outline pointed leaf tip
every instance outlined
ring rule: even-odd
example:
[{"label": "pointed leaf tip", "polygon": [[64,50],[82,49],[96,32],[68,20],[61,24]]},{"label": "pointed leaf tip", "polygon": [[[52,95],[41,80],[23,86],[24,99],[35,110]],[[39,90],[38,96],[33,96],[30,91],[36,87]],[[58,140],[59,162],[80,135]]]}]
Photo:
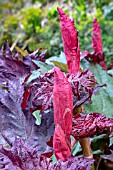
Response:
[{"label": "pointed leaf tip", "polygon": [[54,69],[54,77],[55,83],[54,81],[55,85],[57,83],[62,83],[62,80],[64,80],[64,76],[60,69],[59,68],[55,66]]},{"label": "pointed leaf tip", "polygon": [[68,17],[67,16],[62,9],[58,8],[58,11],[60,18],[61,25],[62,37],[64,48],[64,50],[66,57],[68,68],[70,74],[76,74],[80,69],[80,48],[78,40],[78,33],[74,26],[74,22]]},{"label": "pointed leaf tip", "polygon": [[92,35],[92,46],[95,52],[102,52],[103,51],[102,46],[102,42],[101,33],[100,26],[96,18],[94,18],[93,22]]}]

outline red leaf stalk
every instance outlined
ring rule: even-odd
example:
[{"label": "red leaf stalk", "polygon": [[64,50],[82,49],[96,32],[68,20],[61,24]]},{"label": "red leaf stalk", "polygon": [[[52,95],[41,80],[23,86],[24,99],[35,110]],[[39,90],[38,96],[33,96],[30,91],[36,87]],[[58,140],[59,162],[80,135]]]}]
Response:
[{"label": "red leaf stalk", "polygon": [[[57,127],[56,132],[55,130],[54,141],[54,151],[56,156],[56,150],[60,150],[58,151],[61,152],[61,148],[59,148],[63,146],[59,145],[56,145],[57,141],[55,140],[57,140],[56,136],[59,135],[59,128],[61,132],[62,130],[64,134],[64,137],[60,138],[60,143],[62,143],[62,139],[63,141],[65,137],[65,140],[70,150],[70,144],[71,146],[70,139],[70,135],[72,131],[72,112],[73,104],[72,93],[72,89],[70,84],[67,79],[64,75],[60,70],[59,68],[55,67],[54,70],[54,85],[53,96],[54,114],[54,121],[56,126],[60,126],[60,128]],[[69,153],[67,152],[65,159],[69,156]],[[59,146],[58,147],[58,148],[55,147]],[[66,146],[65,146],[66,148],[68,147]]]},{"label": "red leaf stalk", "polygon": [[74,26],[74,22],[70,20],[63,11],[62,9],[58,8],[58,12],[60,16],[61,27],[62,37],[64,48],[64,50],[66,57],[68,68],[70,74],[77,74],[77,73],[80,69],[80,46],[78,40],[78,33]]}]

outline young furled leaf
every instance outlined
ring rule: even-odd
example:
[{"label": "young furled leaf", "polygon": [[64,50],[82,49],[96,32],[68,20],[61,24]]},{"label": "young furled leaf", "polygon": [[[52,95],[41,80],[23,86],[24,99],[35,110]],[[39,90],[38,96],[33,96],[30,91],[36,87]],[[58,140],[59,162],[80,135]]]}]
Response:
[{"label": "young furled leaf", "polygon": [[80,46],[78,40],[78,33],[74,26],[74,22],[69,19],[63,11],[62,9],[58,8],[58,12],[60,16],[61,28],[62,34],[62,38],[64,46],[64,50],[66,57],[68,68],[70,74],[75,74],[73,75],[77,74],[77,73],[80,69]]},{"label": "young furled leaf", "polygon": [[102,41],[101,34],[100,25],[99,25],[97,20],[95,17],[93,21],[92,35],[92,46],[95,52],[95,53],[102,52],[103,51],[102,46]]},{"label": "young furled leaf", "polygon": [[54,152],[56,157],[63,160],[64,162],[71,155],[70,146],[71,145],[70,136],[72,129],[72,110],[73,106],[72,93],[72,89],[67,79],[64,75],[60,70],[59,68],[55,67],[54,68],[54,82],[53,97],[54,115],[54,122],[56,126],[53,141],[53,146]]},{"label": "young furled leaf", "polygon": [[55,128],[53,140],[53,143],[54,153],[57,159],[61,159],[62,161],[66,161],[68,157],[69,158],[71,155],[71,153],[70,148],[66,141],[66,138],[64,132],[59,124],[57,124]]},{"label": "young furled leaf", "polygon": [[59,68],[55,67],[54,68],[54,81],[53,98],[54,114],[54,119],[55,125],[59,124],[64,132],[65,135],[67,139],[70,139],[70,134],[72,130],[72,113],[73,105],[72,90],[71,86],[67,79],[64,75],[60,70]]},{"label": "young furled leaf", "polygon": [[87,51],[83,51],[81,57],[82,58],[86,58],[88,61],[90,58],[94,61],[95,65],[97,63],[105,70],[107,70],[106,64],[104,58],[104,53],[102,47],[102,43],[101,32],[99,24],[96,18],[95,17],[93,21],[92,36],[92,46],[94,50],[94,51],[95,52],[91,53]]}]

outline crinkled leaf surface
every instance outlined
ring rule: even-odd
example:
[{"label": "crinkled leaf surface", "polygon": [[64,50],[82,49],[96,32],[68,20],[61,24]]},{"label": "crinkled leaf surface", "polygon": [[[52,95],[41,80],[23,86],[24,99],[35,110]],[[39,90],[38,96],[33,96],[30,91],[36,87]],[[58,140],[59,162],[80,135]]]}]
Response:
[{"label": "crinkled leaf surface", "polygon": [[97,95],[94,96],[93,94],[92,99],[92,104],[88,105],[84,105],[84,108],[87,110],[85,111],[92,112],[97,112],[101,113],[106,114],[107,117],[111,117],[112,116],[113,118],[113,108],[112,110],[113,106],[113,78],[109,75],[108,75],[106,71],[102,70],[102,69],[99,65],[95,65],[90,63],[90,65],[86,60],[84,64],[84,67],[87,68],[94,73],[95,77],[95,78],[100,85],[104,84],[108,85],[104,87],[98,91]]},{"label": "crinkled leaf surface", "polygon": [[66,162],[63,162],[59,160],[56,164],[54,164],[53,168],[52,166],[53,170],[91,170],[92,165],[94,161],[93,159],[83,158],[74,157],[70,157]]},{"label": "crinkled leaf surface", "polygon": [[72,134],[75,138],[76,139],[87,137],[92,137],[97,134],[101,134],[102,132],[107,131],[107,133],[111,133],[113,130],[113,118],[106,118],[106,116],[102,114],[96,113],[92,113],[88,114],[85,114],[87,115],[81,114],[77,114],[73,117],[73,121]]},{"label": "crinkled leaf surface", "polygon": [[[74,106],[74,110],[75,110],[79,107],[84,103],[88,103],[92,102],[90,100],[93,93],[96,89],[97,82],[95,80],[94,76],[90,71],[86,70],[85,70],[75,75],[77,76],[71,75],[70,77],[67,73],[68,80],[70,83],[72,87],[73,94]],[[33,89],[35,89],[35,92],[33,100],[33,107],[36,109],[41,109],[42,111],[49,108],[49,109],[53,107],[53,94],[54,76],[53,71],[50,71],[44,74],[41,74],[38,79],[34,79],[36,80],[30,83],[32,84],[29,85],[33,86]]]},{"label": "crinkled leaf surface", "polygon": [[32,101],[33,109],[36,110],[38,109],[42,111],[40,112],[42,112],[47,109],[51,109],[53,107],[52,100],[53,96],[52,98],[53,89],[54,79],[54,75],[53,71],[49,71],[49,72],[41,74],[37,80],[36,78],[34,82],[33,80],[27,88],[29,89],[31,85],[32,89],[32,92],[30,93],[34,94],[33,97]]},{"label": "crinkled leaf surface", "polygon": [[[33,147],[38,146],[39,152],[42,152],[46,150],[47,143],[46,145],[46,143],[53,134],[54,129],[53,118],[53,113],[44,113],[42,116],[42,121],[40,126],[35,125],[35,119],[32,113],[33,108],[32,107],[32,102],[33,94],[32,96],[28,90],[25,96],[23,96],[25,91],[25,83],[26,79],[30,74],[31,76],[31,71],[37,69],[37,66],[32,62],[32,58],[35,59],[37,55],[36,53],[29,54],[29,56],[23,57],[23,60],[18,58],[18,56],[13,56],[8,46],[7,45],[6,50],[1,50],[0,53],[0,83],[4,88],[0,88],[0,135],[1,141],[0,139],[0,144],[5,146],[8,144],[11,146],[17,136],[21,137],[25,142],[33,146]],[[23,101],[24,99],[24,103],[23,105]]]},{"label": "crinkled leaf surface", "polygon": [[39,156],[37,150],[37,148],[34,149],[34,148],[28,145],[24,144],[24,142],[19,138],[17,138],[14,143],[13,147],[10,149],[1,148],[0,151],[0,169],[7,170],[41,170],[48,169],[52,170],[51,167],[52,165],[50,164],[51,160],[43,156]]},{"label": "crinkled leaf surface", "polygon": [[0,169],[7,170],[70,170],[74,169],[79,170],[90,170],[92,165],[94,161],[93,159],[83,158],[71,157],[65,162],[64,162],[60,160],[56,163],[52,164],[52,160],[49,158],[44,157],[46,156],[39,156],[37,152],[37,148],[32,148],[32,146],[27,145],[19,138],[17,138],[14,143],[12,148],[10,149],[1,148],[0,151]]},{"label": "crinkled leaf surface", "polygon": [[68,79],[72,86],[73,95],[74,105],[73,107],[74,111],[75,112],[77,108],[81,106],[84,103],[89,103],[92,101],[90,100],[93,93],[95,89],[95,87],[97,84],[97,83],[94,77],[94,74],[88,70],[83,70],[85,71],[79,72],[77,75],[73,76],[75,75],[69,76],[69,78]]}]

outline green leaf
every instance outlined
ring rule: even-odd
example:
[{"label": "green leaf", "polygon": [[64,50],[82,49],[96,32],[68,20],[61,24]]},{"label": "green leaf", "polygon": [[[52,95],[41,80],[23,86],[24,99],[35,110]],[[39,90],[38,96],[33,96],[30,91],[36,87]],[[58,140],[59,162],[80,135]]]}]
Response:
[{"label": "green leaf", "polygon": [[39,77],[40,76],[40,72],[38,70],[34,70],[28,79],[26,83],[27,86],[32,80],[33,80]]},{"label": "green leaf", "polygon": [[111,70],[108,70],[108,73],[113,76],[113,69],[109,69]]},{"label": "green leaf", "polygon": [[59,57],[55,56],[51,57],[45,61],[47,62],[45,63],[52,64],[54,63],[51,61],[55,61],[60,62],[66,64],[66,58],[64,52],[61,51],[60,56]]},{"label": "green leaf", "polygon": [[57,160],[54,154],[51,156],[52,162],[52,163],[56,163],[57,161]]},{"label": "green leaf", "polygon": [[113,131],[109,137],[110,141],[109,146],[112,146],[113,144]]},{"label": "green leaf", "polygon": [[36,118],[36,122],[34,122],[38,125],[42,124],[41,123],[41,119],[40,110],[37,110],[32,113],[35,118]]},{"label": "green leaf", "polygon": [[106,146],[106,144],[108,140],[108,135],[104,134],[102,134],[98,136],[94,136],[94,137],[90,139],[91,142],[91,146],[93,154],[102,154],[103,153]]},{"label": "green leaf", "polygon": [[76,142],[76,143],[73,148],[72,151],[72,155],[75,156],[82,151],[82,150],[81,146],[79,142]]},{"label": "green leaf", "polygon": [[46,63],[40,62],[42,61],[33,60],[34,63],[39,67],[41,72],[47,72],[53,68],[53,66]]},{"label": "green leaf", "polygon": [[97,81],[100,85],[105,84],[108,86],[104,87],[98,91],[97,95],[93,95],[92,98],[92,104],[86,105],[84,105],[85,110],[89,112],[97,112],[105,114],[108,117],[113,117],[113,79],[105,70],[101,70],[103,69],[97,64],[95,65],[92,63],[89,64],[86,60],[86,62],[82,63],[82,66],[89,69],[89,70],[93,72]]},{"label": "green leaf", "polygon": [[66,64],[56,61],[50,61],[53,62],[55,66],[59,67],[61,71],[63,71],[67,73],[68,72],[68,68]]}]

